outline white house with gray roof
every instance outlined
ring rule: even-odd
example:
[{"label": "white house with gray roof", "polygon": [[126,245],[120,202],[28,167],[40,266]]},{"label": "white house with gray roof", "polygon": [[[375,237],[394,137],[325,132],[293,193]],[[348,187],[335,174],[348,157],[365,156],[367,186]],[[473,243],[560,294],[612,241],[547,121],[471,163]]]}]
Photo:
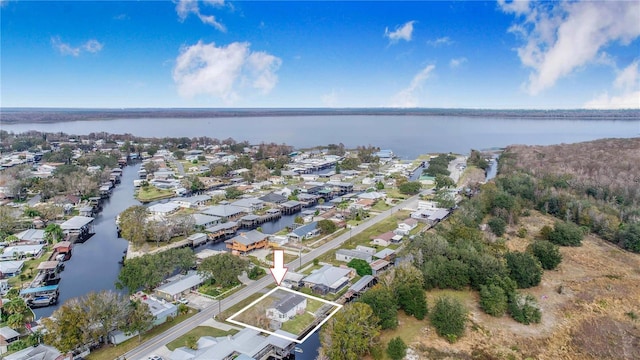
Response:
[{"label": "white house with gray roof", "polygon": [[346,262],[350,262],[351,260],[358,259],[366,261],[369,264],[372,260],[373,255],[369,253],[361,251],[344,249],[338,249],[335,254],[336,260]]},{"label": "white house with gray roof", "polygon": [[155,289],[155,293],[161,298],[167,301],[174,301],[187,294],[192,290],[194,290],[204,282],[205,278],[201,275],[194,271],[190,271],[185,275],[179,275],[167,283]]},{"label": "white house with gray roof", "polygon": [[266,310],[266,317],[278,322],[285,322],[300,314],[304,313],[307,305],[307,297],[300,295],[291,293],[280,299],[274,302],[273,306]]},{"label": "white house with gray roof", "polygon": [[324,265],[323,267],[313,272],[302,280],[305,286],[312,288],[315,292],[323,294],[330,293],[336,293],[349,284],[349,281],[353,276],[355,270],[348,268],[335,267],[331,265]]},{"label": "white house with gray roof", "polygon": [[208,207],[201,211],[202,214],[220,217],[223,222],[230,221],[234,221],[239,218],[247,214],[247,212],[244,208],[227,204],[222,205],[217,205]]}]

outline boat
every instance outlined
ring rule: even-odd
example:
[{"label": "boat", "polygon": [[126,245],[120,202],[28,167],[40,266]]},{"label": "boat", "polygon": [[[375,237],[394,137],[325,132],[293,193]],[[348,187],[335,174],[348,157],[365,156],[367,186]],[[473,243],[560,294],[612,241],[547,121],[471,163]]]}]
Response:
[{"label": "boat", "polygon": [[27,305],[32,308],[46,307],[54,304],[57,303],[57,297],[49,296],[39,296],[34,298],[27,301]]},{"label": "boat", "polygon": [[303,353],[303,349],[299,347],[295,347],[294,350],[294,352]]}]

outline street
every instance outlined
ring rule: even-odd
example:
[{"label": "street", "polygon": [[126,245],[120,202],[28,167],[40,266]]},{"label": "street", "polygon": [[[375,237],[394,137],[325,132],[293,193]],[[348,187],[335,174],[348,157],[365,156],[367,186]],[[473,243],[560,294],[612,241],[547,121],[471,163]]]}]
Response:
[{"label": "street", "polygon": [[[264,276],[262,279],[258,280],[239,291],[220,301],[215,302],[202,309],[199,313],[173,327],[138,346],[125,354],[126,359],[142,360],[153,354],[155,350],[178,338],[205,321],[225,310],[235,305],[249,296],[262,290],[274,281],[272,276]],[[302,265],[312,262],[316,258],[331,250],[340,246],[352,236],[359,234],[364,230],[383,220],[395,212],[404,208],[416,208],[419,195],[415,195],[401,203],[383,212],[345,233],[313,250],[302,257]],[[298,269],[301,261],[297,259],[285,265],[290,271],[294,271]]]}]

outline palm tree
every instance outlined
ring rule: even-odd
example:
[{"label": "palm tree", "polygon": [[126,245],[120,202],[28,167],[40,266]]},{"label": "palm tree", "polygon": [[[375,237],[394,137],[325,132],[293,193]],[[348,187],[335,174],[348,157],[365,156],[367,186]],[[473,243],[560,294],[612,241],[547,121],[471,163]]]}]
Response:
[{"label": "palm tree", "polygon": [[27,311],[28,307],[23,299],[19,297],[17,297],[4,304],[3,309],[8,315],[19,314],[17,313],[21,314]]},{"label": "palm tree", "polygon": [[25,322],[25,318],[24,314],[20,313],[16,313],[11,315],[8,317],[7,323],[12,329],[16,329],[22,326]]},{"label": "palm tree", "polygon": [[44,237],[47,242],[47,243],[52,244],[58,242],[62,240],[64,236],[64,233],[60,225],[53,223],[49,223],[45,229],[44,233]]}]

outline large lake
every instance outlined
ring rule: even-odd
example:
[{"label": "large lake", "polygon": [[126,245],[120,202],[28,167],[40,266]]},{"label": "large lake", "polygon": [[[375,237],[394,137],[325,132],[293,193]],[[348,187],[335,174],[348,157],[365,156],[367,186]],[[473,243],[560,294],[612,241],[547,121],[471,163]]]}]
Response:
[{"label": "large lake", "polygon": [[448,116],[382,115],[319,115],[312,116],[244,117],[198,119],[172,118],[97,120],[34,124],[30,123],[0,124],[2,130],[17,132],[33,130],[74,134],[88,134],[92,132],[126,133],[146,137],[192,137],[207,136],[220,139],[233,138],[238,141],[246,140],[253,144],[264,142],[286,143],[297,148],[305,148],[333,143],[342,143],[349,148],[361,145],[373,145],[392,150],[399,156],[406,159],[428,152],[446,152],[467,153],[472,149],[483,149],[518,144],[541,145],[576,142],[611,137],[640,137],[640,118],[620,120],[604,115],[602,119],[583,118],[579,115],[561,118],[517,118]]}]

